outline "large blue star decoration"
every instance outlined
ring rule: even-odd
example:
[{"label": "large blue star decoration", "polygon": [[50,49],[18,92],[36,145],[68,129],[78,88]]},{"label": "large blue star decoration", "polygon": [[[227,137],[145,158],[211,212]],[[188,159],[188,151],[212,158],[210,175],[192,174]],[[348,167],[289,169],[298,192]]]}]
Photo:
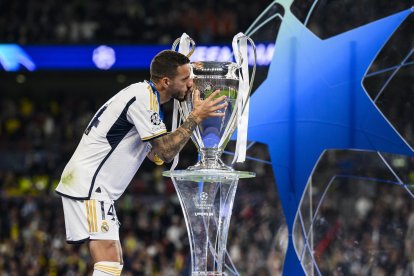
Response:
[{"label": "large blue star decoration", "polygon": [[284,267],[283,275],[303,275],[304,272],[293,246],[292,234],[295,217],[307,182],[317,161],[326,149],[351,149],[386,152],[414,156],[413,150],[386,119],[367,94],[362,85],[362,80],[372,62],[391,35],[412,11],[406,10],[324,40],[317,37],[292,14],[289,8],[292,1],[284,1],[285,12],[275,44],[274,56],[269,69],[268,77],[254,93],[251,99],[248,139],[268,144],[280,198],[289,231],[289,240]]}]

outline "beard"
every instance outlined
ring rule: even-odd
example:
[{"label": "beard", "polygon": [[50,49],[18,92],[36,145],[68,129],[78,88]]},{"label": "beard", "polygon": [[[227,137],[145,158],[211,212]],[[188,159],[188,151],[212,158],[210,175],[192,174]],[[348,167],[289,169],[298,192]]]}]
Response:
[{"label": "beard", "polygon": [[180,95],[176,95],[172,97],[174,99],[180,102],[184,102],[185,101],[185,97],[180,97]]},{"label": "beard", "polygon": [[189,89],[182,97],[180,92],[179,94],[179,92],[172,96],[172,98],[179,101],[180,102],[184,102],[186,100],[187,96],[191,91]]}]

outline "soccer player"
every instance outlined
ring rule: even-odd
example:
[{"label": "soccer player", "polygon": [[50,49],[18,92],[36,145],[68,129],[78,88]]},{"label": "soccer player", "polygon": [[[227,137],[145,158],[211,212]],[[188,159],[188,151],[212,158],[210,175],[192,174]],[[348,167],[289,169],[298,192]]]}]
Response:
[{"label": "soccer player", "polygon": [[[155,162],[170,162],[187,142],[196,126],[206,118],[225,115],[217,110],[227,107],[224,96],[218,97],[218,90],[204,100],[200,99],[199,90],[192,91],[193,81],[188,57],[174,51],[166,50],[159,53],[153,58],[150,68],[151,80],[130,85],[115,95],[99,109],[87,127],[78,146],[63,172],[56,192],[62,196],[67,242],[76,244],[88,241],[94,268],[93,276],[108,275],[120,275],[123,266],[121,245],[119,239],[119,224],[116,214],[114,203],[124,192],[146,156]],[[173,98],[182,101],[188,93],[194,93],[193,110],[180,127],[171,133],[167,133],[160,105]]]}]

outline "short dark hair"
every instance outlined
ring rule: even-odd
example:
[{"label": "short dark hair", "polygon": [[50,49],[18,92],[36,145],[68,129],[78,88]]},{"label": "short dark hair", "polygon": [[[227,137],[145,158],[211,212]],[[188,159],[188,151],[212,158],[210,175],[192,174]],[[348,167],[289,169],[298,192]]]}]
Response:
[{"label": "short dark hair", "polygon": [[186,64],[190,62],[189,58],[182,54],[175,51],[169,50],[165,50],[160,52],[152,59],[150,67],[150,73],[152,81],[157,81],[165,77],[171,78],[171,79],[175,77],[177,73],[177,67]]}]

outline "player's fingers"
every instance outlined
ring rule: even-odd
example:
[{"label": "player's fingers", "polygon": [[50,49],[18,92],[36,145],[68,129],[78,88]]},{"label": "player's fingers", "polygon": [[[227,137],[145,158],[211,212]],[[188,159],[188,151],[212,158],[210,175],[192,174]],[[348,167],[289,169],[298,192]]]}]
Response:
[{"label": "player's fingers", "polygon": [[210,94],[210,96],[205,100],[210,101],[214,100],[214,99],[220,92],[220,90],[215,90],[214,92]]},{"label": "player's fingers", "polygon": [[225,101],[224,103],[216,105],[213,106],[213,110],[215,111],[223,109],[227,107],[228,105],[227,101],[226,103]]},{"label": "player's fingers", "polygon": [[209,109],[209,115],[214,114],[214,116],[219,116],[216,114],[223,114],[223,115],[225,114],[225,110],[228,104],[227,103],[223,103],[223,104],[211,106]]},{"label": "player's fingers", "polygon": [[212,112],[208,115],[211,117],[222,117],[226,114],[223,112]]},{"label": "player's fingers", "polygon": [[199,102],[200,100],[200,91],[197,89],[196,88],[193,92],[193,103]]},{"label": "player's fingers", "polygon": [[221,96],[211,101],[212,104],[215,105],[216,105],[221,102],[226,100],[227,96],[223,95],[224,96]]}]

